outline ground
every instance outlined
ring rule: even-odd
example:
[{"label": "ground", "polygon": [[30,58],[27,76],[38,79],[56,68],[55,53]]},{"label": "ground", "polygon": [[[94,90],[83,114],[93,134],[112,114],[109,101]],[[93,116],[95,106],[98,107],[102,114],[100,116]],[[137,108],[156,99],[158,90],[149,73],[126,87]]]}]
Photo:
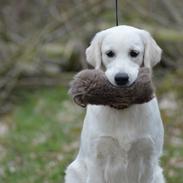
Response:
[{"label": "ground", "polygon": [[[64,171],[66,167],[74,158],[77,152],[79,144],[79,137],[85,110],[74,104],[69,98],[66,88],[60,87],[50,89],[45,88],[29,91],[17,91],[15,95],[16,108],[9,114],[2,116],[0,120],[0,182],[11,183],[63,183]],[[182,97],[182,82],[179,76],[182,76],[182,72],[177,71],[176,74],[169,74],[158,82],[157,87],[157,93],[165,128],[165,142],[164,153],[161,162],[168,183],[183,183],[183,130]]]}]

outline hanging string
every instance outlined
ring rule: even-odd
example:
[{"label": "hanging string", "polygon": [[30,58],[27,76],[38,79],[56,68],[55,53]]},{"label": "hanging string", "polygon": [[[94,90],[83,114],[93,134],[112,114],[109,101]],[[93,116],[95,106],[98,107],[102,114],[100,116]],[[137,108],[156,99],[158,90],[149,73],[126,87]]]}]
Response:
[{"label": "hanging string", "polygon": [[115,0],[115,8],[116,22],[116,26],[120,25],[119,24],[118,15],[118,0]]}]

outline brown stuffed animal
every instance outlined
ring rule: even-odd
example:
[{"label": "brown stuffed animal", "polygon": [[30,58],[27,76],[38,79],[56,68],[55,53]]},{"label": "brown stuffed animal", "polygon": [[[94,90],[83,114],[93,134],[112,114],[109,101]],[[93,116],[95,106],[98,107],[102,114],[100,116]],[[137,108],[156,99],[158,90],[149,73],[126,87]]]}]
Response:
[{"label": "brown stuffed animal", "polygon": [[117,109],[123,109],[128,107],[134,104],[141,104],[149,101],[154,97],[153,95],[154,91],[151,79],[151,74],[149,69],[144,67],[141,67],[136,81],[131,85],[127,87],[120,87],[112,85],[108,80],[103,71],[99,70],[91,70],[87,69],[80,72],[74,77],[74,79],[71,84],[71,88],[70,88],[69,92],[72,97],[74,101],[74,102],[83,107],[86,107],[88,103],[89,104],[102,105],[107,105]]}]

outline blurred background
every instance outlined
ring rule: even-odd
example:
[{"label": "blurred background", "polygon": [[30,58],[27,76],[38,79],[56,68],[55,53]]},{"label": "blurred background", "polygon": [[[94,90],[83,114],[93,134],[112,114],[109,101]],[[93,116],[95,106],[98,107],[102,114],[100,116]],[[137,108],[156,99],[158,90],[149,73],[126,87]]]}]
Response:
[{"label": "blurred background", "polygon": [[[64,172],[65,168],[74,158],[78,150],[80,132],[85,111],[73,103],[67,94],[69,82],[77,71],[87,67],[85,60],[85,49],[96,32],[110,27],[115,25],[114,0],[28,0],[0,0],[0,182],[5,183],[63,183]],[[183,177],[183,67],[183,2],[179,0],[153,0],[149,1],[143,0],[119,0],[119,4],[120,24],[126,24],[145,29],[151,32],[154,37],[163,50],[163,55],[162,62],[155,68],[154,75],[154,79],[159,100],[159,104],[165,128],[165,145],[164,152],[161,162],[168,183],[183,183]]]}]

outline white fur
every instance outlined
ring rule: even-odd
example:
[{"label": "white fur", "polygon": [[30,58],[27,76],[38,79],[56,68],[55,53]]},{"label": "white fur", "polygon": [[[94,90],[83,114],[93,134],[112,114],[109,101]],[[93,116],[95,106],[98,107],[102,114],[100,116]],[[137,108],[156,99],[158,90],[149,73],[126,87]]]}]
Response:
[{"label": "white fur", "polygon": [[[79,152],[77,158],[67,167],[65,181],[67,183],[164,183],[164,180],[162,170],[159,165],[159,159],[162,152],[164,131],[156,98],[155,98],[149,102],[139,105],[135,105],[123,110],[118,110],[105,106],[88,105],[87,111],[81,136],[81,143]],[[138,74],[138,70],[144,59],[145,66],[152,67],[160,61],[161,55],[161,50],[152,38],[146,31],[127,26],[118,26],[101,32],[96,35],[86,52],[88,62],[98,69],[101,68],[102,63],[106,69],[106,75],[111,83],[115,84],[114,79],[115,74],[119,72],[125,72],[129,74],[130,78],[130,83],[134,82]],[[139,50],[139,56],[136,58],[131,58],[128,53],[131,48]],[[114,58],[108,58],[105,53],[110,49],[114,50],[116,54]]]}]

